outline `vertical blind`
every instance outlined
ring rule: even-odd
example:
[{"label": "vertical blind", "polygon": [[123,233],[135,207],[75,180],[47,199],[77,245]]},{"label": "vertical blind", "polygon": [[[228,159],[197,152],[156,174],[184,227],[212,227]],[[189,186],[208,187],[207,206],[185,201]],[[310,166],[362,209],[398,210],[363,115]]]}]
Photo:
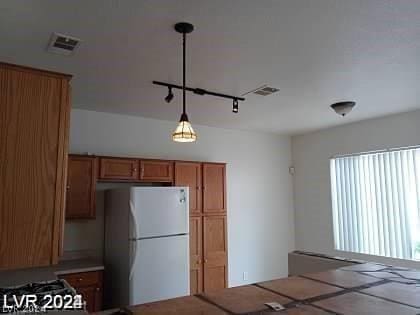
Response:
[{"label": "vertical blind", "polygon": [[363,154],[355,156],[344,156],[330,159],[334,237],[335,248],[339,250],[405,259],[414,259],[419,256],[420,234],[420,149],[407,149],[403,150]]}]

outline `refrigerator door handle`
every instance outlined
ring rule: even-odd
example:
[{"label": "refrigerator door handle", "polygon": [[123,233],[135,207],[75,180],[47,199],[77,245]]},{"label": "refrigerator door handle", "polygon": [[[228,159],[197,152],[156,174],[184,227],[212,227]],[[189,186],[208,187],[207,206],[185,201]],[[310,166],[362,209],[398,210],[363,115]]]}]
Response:
[{"label": "refrigerator door handle", "polygon": [[132,201],[129,202],[130,210],[130,214],[132,218],[132,222],[134,227],[133,228],[134,235],[131,235],[131,236],[130,240],[134,240],[138,239],[138,232],[137,230],[138,226],[136,217],[134,211],[134,205]]},{"label": "refrigerator door handle", "polygon": [[130,202],[130,213],[132,217],[132,222],[134,226],[133,230],[134,234],[130,240],[131,241],[133,242],[134,246],[133,258],[132,263],[130,267],[129,279],[131,280],[133,275],[134,267],[136,265],[137,259],[137,240],[138,236],[137,225],[136,217],[134,211],[134,206],[131,200]]},{"label": "refrigerator door handle", "polygon": [[134,270],[134,266],[136,265],[137,261],[137,249],[138,243],[137,245],[137,240],[132,240],[131,242],[133,243],[134,249],[134,257],[131,266],[130,265],[129,280],[131,280],[132,279]]}]

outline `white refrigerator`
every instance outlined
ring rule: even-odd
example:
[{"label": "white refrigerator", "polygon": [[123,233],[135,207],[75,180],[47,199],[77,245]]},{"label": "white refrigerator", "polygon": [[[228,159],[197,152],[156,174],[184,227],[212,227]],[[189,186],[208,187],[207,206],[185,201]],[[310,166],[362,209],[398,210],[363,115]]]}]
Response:
[{"label": "white refrigerator", "polygon": [[118,307],[126,305],[134,305],[189,295],[189,224],[188,187],[129,187],[131,188],[114,189],[106,191],[105,228],[105,297],[106,307]]}]

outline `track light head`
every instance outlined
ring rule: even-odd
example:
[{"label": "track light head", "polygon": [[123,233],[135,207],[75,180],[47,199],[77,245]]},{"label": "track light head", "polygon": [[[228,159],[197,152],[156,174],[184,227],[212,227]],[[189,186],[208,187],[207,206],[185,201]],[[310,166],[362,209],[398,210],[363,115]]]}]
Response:
[{"label": "track light head", "polygon": [[165,100],[168,104],[169,103],[173,100],[174,96],[174,94],[172,92],[172,88],[170,87],[168,87],[168,94],[165,98]]},{"label": "track light head", "polygon": [[239,111],[239,106],[238,101],[239,100],[235,99],[233,101],[233,107],[232,112],[234,113],[238,113]]}]

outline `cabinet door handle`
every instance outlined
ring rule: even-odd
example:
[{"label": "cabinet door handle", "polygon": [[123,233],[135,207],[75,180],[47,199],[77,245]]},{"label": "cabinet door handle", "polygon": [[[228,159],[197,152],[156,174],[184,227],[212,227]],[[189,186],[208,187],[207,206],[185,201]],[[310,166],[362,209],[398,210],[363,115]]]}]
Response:
[{"label": "cabinet door handle", "polygon": [[70,185],[67,185],[66,188],[68,190],[70,190]]},{"label": "cabinet door handle", "polygon": [[140,170],[141,174],[141,178],[145,177],[144,176],[144,167],[141,167],[141,172]]},{"label": "cabinet door handle", "polygon": [[96,287],[96,291],[100,291],[100,290],[99,286],[97,289]]}]

